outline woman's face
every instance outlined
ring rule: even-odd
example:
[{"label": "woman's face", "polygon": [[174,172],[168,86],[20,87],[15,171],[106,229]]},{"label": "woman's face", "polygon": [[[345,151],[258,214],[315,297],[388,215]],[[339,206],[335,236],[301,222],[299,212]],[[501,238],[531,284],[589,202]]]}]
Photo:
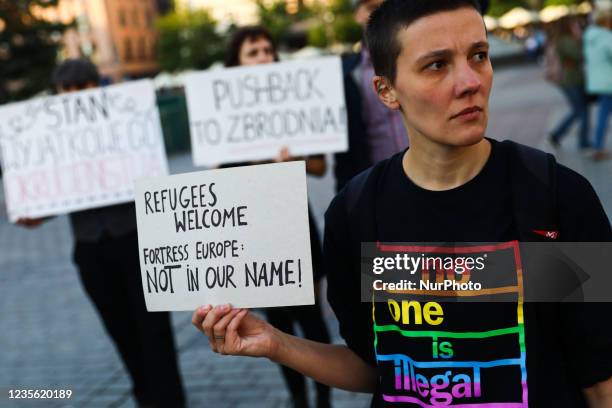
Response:
[{"label": "woman's face", "polygon": [[395,109],[401,106],[412,144],[413,138],[423,138],[433,143],[449,146],[469,146],[481,141],[485,133],[488,117],[488,99],[492,85],[493,73],[488,54],[488,44],[483,19],[476,10],[469,8],[462,8],[457,10],[438,13],[419,19],[397,34],[402,50],[397,60],[397,72],[395,82],[390,91],[397,103]]},{"label": "woman's face", "polygon": [[247,38],[241,45],[239,53],[239,65],[253,65],[264,64],[274,62],[275,56],[274,48],[270,41],[263,37],[256,38]]}]

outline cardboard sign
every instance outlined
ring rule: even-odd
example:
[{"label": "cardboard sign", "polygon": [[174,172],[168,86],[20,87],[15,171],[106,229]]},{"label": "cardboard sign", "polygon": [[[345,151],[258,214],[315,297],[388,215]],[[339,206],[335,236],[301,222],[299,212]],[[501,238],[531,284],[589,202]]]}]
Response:
[{"label": "cardboard sign", "polygon": [[22,217],[36,218],[132,201],[134,196],[134,181],[142,177],[168,174],[167,162],[153,85],[148,79],[134,82],[40,98],[0,107],[0,145],[6,201],[9,218],[14,221]]},{"label": "cardboard sign", "polygon": [[282,147],[288,147],[290,154],[295,156],[346,151],[348,147],[347,125],[341,64],[340,57],[323,57],[319,58],[195,73],[187,76],[185,83],[191,134],[193,159],[196,165],[212,165],[277,158]]},{"label": "cardboard sign", "polygon": [[307,204],[305,162],[288,162],[190,173],[138,181],[136,188],[136,205],[142,279],[147,309],[153,311],[193,310],[201,305],[229,303],[236,307],[262,307],[313,304],[314,299]]}]

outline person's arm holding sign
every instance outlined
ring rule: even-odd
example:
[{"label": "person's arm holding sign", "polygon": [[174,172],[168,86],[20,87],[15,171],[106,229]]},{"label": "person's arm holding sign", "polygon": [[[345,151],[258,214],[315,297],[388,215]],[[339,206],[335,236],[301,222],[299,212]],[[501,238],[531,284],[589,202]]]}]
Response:
[{"label": "person's arm holding sign", "polygon": [[333,274],[328,276],[328,297],[340,322],[340,330],[351,346],[325,344],[304,339],[284,333],[245,309],[232,309],[231,305],[203,306],[195,310],[192,317],[192,322],[195,327],[207,336],[212,350],[219,354],[259,357],[266,357],[273,361],[286,366],[329,386],[353,391],[370,393],[374,391],[376,383],[376,368],[366,362],[367,358],[352,350],[363,350],[363,345],[353,334],[360,330],[343,318],[354,309],[354,305],[337,295],[341,286],[359,287],[361,281],[342,279],[349,273],[349,266],[345,261],[349,256],[350,249],[344,240],[338,238],[345,235],[347,226],[343,211],[344,203],[341,198],[336,198],[326,213],[326,225],[324,250],[326,270],[334,270]]},{"label": "person's arm holding sign", "polygon": [[376,381],[376,369],[368,365],[356,354],[344,345],[322,344],[283,333],[245,309],[233,309],[228,305],[221,305],[214,307],[207,305],[196,310],[193,315],[192,322],[195,327],[206,335],[213,351],[221,354],[260,357],[266,357],[273,361],[291,368],[322,383],[335,387],[358,392],[373,392]]},{"label": "person's arm holding sign", "polygon": [[326,163],[325,157],[322,155],[318,155],[306,157],[295,156],[291,156],[287,147],[283,147],[280,152],[279,155],[275,161],[280,162],[294,161],[305,160],[306,164],[306,173],[318,177],[322,177],[325,173],[327,168]]}]

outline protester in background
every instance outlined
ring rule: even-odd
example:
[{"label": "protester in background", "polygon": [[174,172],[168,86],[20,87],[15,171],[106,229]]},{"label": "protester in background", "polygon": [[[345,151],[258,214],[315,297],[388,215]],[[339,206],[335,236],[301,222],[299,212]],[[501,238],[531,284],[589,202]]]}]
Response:
[{"label": "protester in background", "polygon": [[609,157],[609,152],[604,151],[605,139],[609,117],[612,107],[612,10],[596,10],[594,14],[594,25],[590,25],[584,33],[584,46],[587,80],[587,91],[591,94],[598,95],[599,109],[593,146],[594,150],[593,159],[600,160]]},{"label": "protester in background", "polygon": [[[170,316],[167,312],[147,312],[141,278],[135,208],[134,202],[70,213],[70,218],[75,244],[73,255],[83,286],[96,308],[108,333],[113,341],[131,378],[133,385],[133,394],[139,407],[179,408],[185,406],[185,396],[178,367]],[[63,93],[98,87],[100,78],[97,68],[87,59],[68,59],[57,67],[52,78],[56,92]],[[46,219],[19,219],[18,224],[28,227],[40,226]]]},{"label": "protester in background", "polygon": [[[207,305],[193,312],[192,324],[206,335],[213,350],[222,354],[263,356],[292,367],[325,383],[350,390],[373,393],[372,407],[509,406],[571,408],[612,406],[612,327],[600,318],[610,313],[607,304],[549,304],[541,302],[523,302],[523,283],[514,302],[504,293],[485,298],[504,302],[462,302],[459,293],[415,292],[387,289],[386,302],[363,301],[363,270],[377,264],[371,252],[362,252],[362,243],[437,243],[430,250],[437,253],[442,245],[459,254],[457,244],[471,242],[503,242],[519,251],[516,241],[583,241],[606,242],[612,240],[611,226],[595,192],[586,179],[554,161],[554,157],[519,144],[486,138],[493,75],[486,32],[477,0],[386,0],[372,15],[366,34],[377,76],[372,80],[381,100],[389,109],[401,111],[410,139],[410,148],[382,161],[348,183],[331,204],[326,214],[324,253],[329,286],[327,296],[337,316],[346,345],[327,345],[289,336],[243,309],[232,309],[230,305]],[[514,282],[532,282],[541,278],[541,270],[523,270],[516,252],[485,271],[501,278],[503,266],[509,267]],[[401,249],[377,260],[393,261]],[[388,268],[392,275],[401,268],[399,261]],[[424,303],[450,295],[449,302]],[[444,337],[446,349],[438,347]],[[435,265],[429,279],[435,280]],[[563,269],[555,268],[557,278]]]},{"label": "protester in background", "polygon": [[569,17],[564,17],[555,23],[554,30],[550,39],[553,50],[558,55],[559,72],[558,85],[566,98],[571,110],[555,127],[548,138],[553,146],[558,147],[562,139],[567,133],[573,123],[578,120],[580,126],[578,144],[579,149],[584,150],[590,148],[589,137],[589,122],[588,99],[584,88],[583,61],[581,30],[578,22]]},{"label": "protester in background", "polygon": [[525,41],[525,46],[527,53],[533,60],[538,61],[545,50],[546,38],[545,32],[539,28],[533,28],[529,33],[528,37]]},{"label": "protester in background", "polygon": [[[247,26],[236,31],[230,40],[226,53],[225,67],[256,65],[275,62],[279,60],[274,42],[268,30],[260,26]],[[329,334],[322,316],[320,305],[317,298],[316,303],[312,305],[289,307],[279,307],[266,309],[267,318],[271,324],[288,333],[294,334],[294,324],[299,323],[306,338],[325,343],[329,343]],[[292,397],[293,407],[300,408],[309,407],[305,379],[303,375],[285,366],[281,366],[282,372]],[[315,290],[318,299],[319,283],[323,276],[322,251],[319,235],[314,219],[309,208],[310,239]],[[318,155],[306,158],[306,173],[316,176],[324,176],[326,169],[325,156]],[[317,408],[330,407],[330,389],[325,385],[316,382],[317,396]],[[276,162],[299,160],[305,159],[291,156],[288,148],[282,148]],[[236,163],[220,167],[255,164],[256,163]]]},{"label": "protester in background", "polygon": [[[344,56],[342,61],[344,86],[348,128],[348,151],[335,154],[335,165],[334,169],[337,192],[353,177],[370,166],[396,153],[405,149],[408,145],[405,128],[399,113],[390,111],[383,106],[378,99],[376,93],[371,87],[371,82],[374,75],[373,67],[367,47],[362,45],[360,52]],[[370,15],[384,0],[351,0],[354,10],[354,16],[357,23],[365,28]]]}]

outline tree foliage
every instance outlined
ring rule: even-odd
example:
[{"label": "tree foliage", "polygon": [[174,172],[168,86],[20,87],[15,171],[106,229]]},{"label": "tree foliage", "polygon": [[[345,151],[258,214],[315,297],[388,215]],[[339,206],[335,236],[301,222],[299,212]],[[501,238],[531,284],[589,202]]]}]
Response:
[{"label": "tree foliage", "polygon": [[287,37],[291,24],[294,22],[293,15],[289,14],[286,8],[286,3],[278,0],[271,3],[266,3],[261,0],[256,1],[258,15],[260,24],[268,29],[277,43],[281,42]]},{"label": "tree foliage", "polygon": [[216,22],[206,9],[205,10],[189,11],[172,12],[159,18],[156,25],[159,31],[158,48],[158,57],[161,69],[172,72],[190,69],[206,69],[215,61],[222,59],[224,50],[223,40],[215,30]]},{"label": "tree foliage", "polygon": [[303,2],[299,2],[299,6],[297,12],[291,13],[287,8],[287,4],[286,0],[276,0],[270,1],[256,0],[257,11],[260,24],[268,29],[273,37],[276,43],[282,46],[287,44],[290,36],[290,29],[293,24],[314,17],[313,9],[307,6]]},{"label": "tree foliage", "polygon": [[56,6],[59,0],[0,0],[0,103],[20,100],[28,98],[49,87],[51,74],[56,64],[58,51],[65,25],[60,23],[52,23],[38,19],[32,12],[32,6],[49,7]]},{"label": "tree foliage", "polygon": [[319,5],[315,7],[318,23],[311,28],[308,34],[309,44],[321,47],[328,46],[335,43],[354,43],[362,39],[362,28],[355,22],[351,2],[350,0],[333,0],[326,6]]},{"label": "tree foliage", "polygon": [[495,17],[499,17],[516,7],[521,7],[525,8],[529,7],[528,3],[524,0],[491,0],[489,8],[487,15],[488,14]]},{"label": "tree foliage", "polygon": [[578,4],[582,2],[579,0],[545,0],[544,6],[547,7],[547,6],[562,5],[566,5],[568,6]]},{"label": "tree foliage", "polygon": [[499,17],[516,7],[521,7],[534,10],[539,10],[546,6],[555,5],[567,5],[578,4],[584,0],[491,0],[488,14],[495,17]]}]

